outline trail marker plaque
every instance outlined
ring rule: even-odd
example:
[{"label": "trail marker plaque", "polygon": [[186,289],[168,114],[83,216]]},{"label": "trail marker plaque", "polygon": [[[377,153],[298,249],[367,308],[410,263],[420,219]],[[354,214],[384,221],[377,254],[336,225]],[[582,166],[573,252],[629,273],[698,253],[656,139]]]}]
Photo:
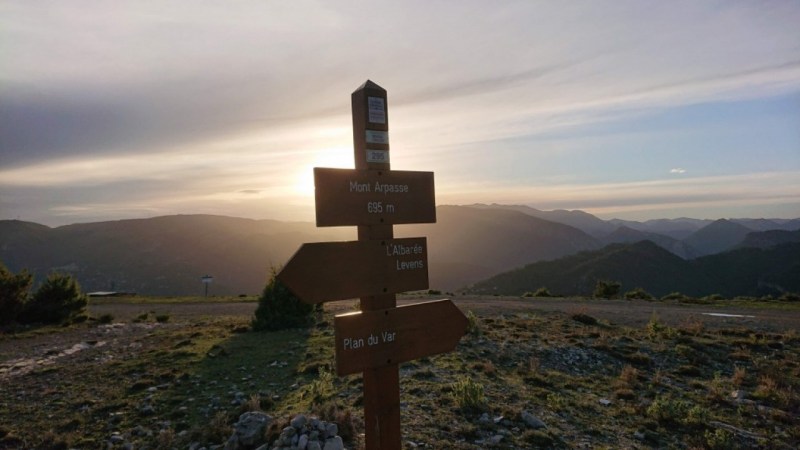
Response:
[{"label": "trail marker plaque", "polygon": [[390,224],[429,223],[436,221],[434,194],[434,177],[432,172],[314,168],[316,219],[317,226],[365,225]]},{"label": "trail marker plaque", "polygon": [[358,241],[311,243],[303,244],[277,276],[300,299],[309,303],[360,297],[361,312],[337,315],[334,320],[337,372],[340,376],[362,371],[364,391],[365,445],[367,450],[401,450],[399,383],[398,363],[453,350],[467,330],[467,319],[449,299],[397,307],[395,293],[428,288],[427,240],[423,238],[393,239],[393,224],[436,222],[433,172],[390,171],[387,95],[384,89],[369,80],[352,94],[353,128],[355,169],[314,168],[317,226],[358,226]]}]

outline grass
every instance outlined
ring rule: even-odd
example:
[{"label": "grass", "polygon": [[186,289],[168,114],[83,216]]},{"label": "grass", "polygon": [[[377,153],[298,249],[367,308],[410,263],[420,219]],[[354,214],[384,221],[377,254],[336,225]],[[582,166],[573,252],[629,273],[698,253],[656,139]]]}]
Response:
[{"label": "grass", "polygon": [[[654,315],[645,326],[634,328],[586,319],[586,311],[562,313],[536,312],[534,301],[529,312],[471,313],[472,330],[454,351],[400,365],[403,440],[431,448],[479,449],[501,435],[500,448],[570,448],[585,445],[601,448],[720,448],[755,447],[796,448],[800,443],[800,339],[796,329],[781,333],[745,329],[711,329],[694,320],[671,328]],[[87,334],[103,344],[40,367],[27,374],[0,379],[0,448],[102,448],[116,431],[136,448],[187,448],[193,441],[205,446],[224,444],[237,417],[244,411],[261,409],[281,422],[300,412],[336,421],[350,449],[359,447],[363,430],[362,376],[335,377],[331,313],[325,313],[312,328],[263,333],[246,332],[250,317],[202,317],[161,321],[152,313],[141,320],[126,321],[123,334],[113,335],[114,326],[95,322],[48,331],[28,330],[17,333],[5,345],[18,345],[28,340]],[[523,416],[532,414],[548,426],[543,429],[531,429]]]}]

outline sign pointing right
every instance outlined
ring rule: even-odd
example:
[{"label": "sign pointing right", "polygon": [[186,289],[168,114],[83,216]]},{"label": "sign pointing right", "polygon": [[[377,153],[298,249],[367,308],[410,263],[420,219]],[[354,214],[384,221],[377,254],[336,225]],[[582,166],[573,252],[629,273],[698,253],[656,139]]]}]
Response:
[{"label": "sign pointing right", "polygon": [[336,316],[334,320],[336,360],[337,372],[340,376],[404,362],[453,350],[461,338],[467,331],[468,321],[464,314],[449,300],[440,300],[380,310],[355,312]]}]

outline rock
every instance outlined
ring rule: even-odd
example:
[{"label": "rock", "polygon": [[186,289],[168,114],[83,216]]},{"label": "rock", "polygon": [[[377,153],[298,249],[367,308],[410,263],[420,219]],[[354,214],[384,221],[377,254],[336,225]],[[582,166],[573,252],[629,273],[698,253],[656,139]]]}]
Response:
[{"label": "rock", "polygon": [[602,399],[599,399],[599,403],[604,406],[609,406],[612,402],[609,400],[604,398],[600,398]]},{"label": "rock", "polygon": [[730,393],[731,398],[738,402],[740,402],[745,399],[746,395],[746,392],[742,390],[735,390]]},{"label": "rock", "polygon": [[234,450],[243,447],[252,447],[260,444],[263,437],[264,431],[272,421],[272,417],[262,412],[253,411],[243,413],[239,418],[238,422],[234,426],[234,431],[226,446],[226,450]]},{"label": "rock", "polygon": [[321,446],[320,446],[319,442],[315,441],[310,441],[312,442],[309,442],[306,448],[306,450],[322,450]]},{"label": "rock", "polygon": [[340,436],[336,436],[331,438],[326,439],[325,444],[322,450],[344,450],[344,445],[342,440]]},{"label": "rock", "polygon": [[117,432],[114,433],[113,432],[109,439],[109,442],[113,444],[122,444],[125,440],[123,436]]},{"label": "rock", "polygon": [[504,436],[500,434],[499,434],[492,436],[489,440],[490,444],[495,445],[499,445],[502,440],[503,440]]},{"label": "rock", "polygon": [[298,449],[301,450],[306,450],[307,447],[309,442],[309,436],[305,434],[303,434],[298,440],[297,445]]},{"label": "rock", "polygon": [[522,421],[529,427],[535,429],[547,428],[545,423],[538,418],[527,411],[523,411],[521,414]]},{"label": "rock", "polygon": [[307,421],[306,417],[304,415],[300,414],[299,414],[292,419],[290,423],[291,426],[297,429],[300,429],[304,427]]},{"label": "rock", "polygon": [[338,434],[338,425],[335,423],[328,423],[326,427],[325,434],[326,437],[331,438],[336,437]]}]

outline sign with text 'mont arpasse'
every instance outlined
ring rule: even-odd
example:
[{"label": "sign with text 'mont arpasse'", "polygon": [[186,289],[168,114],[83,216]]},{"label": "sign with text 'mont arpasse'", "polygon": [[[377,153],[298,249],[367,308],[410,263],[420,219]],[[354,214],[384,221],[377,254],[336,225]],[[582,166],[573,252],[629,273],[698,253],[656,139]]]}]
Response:
[{"label": "sign with text 'mont arpasse'", "polygon": [[317,226],[340,226],[390,224],[430,223],[436,222],[434,182],[433,172],[314,168],[316,218]]}]

